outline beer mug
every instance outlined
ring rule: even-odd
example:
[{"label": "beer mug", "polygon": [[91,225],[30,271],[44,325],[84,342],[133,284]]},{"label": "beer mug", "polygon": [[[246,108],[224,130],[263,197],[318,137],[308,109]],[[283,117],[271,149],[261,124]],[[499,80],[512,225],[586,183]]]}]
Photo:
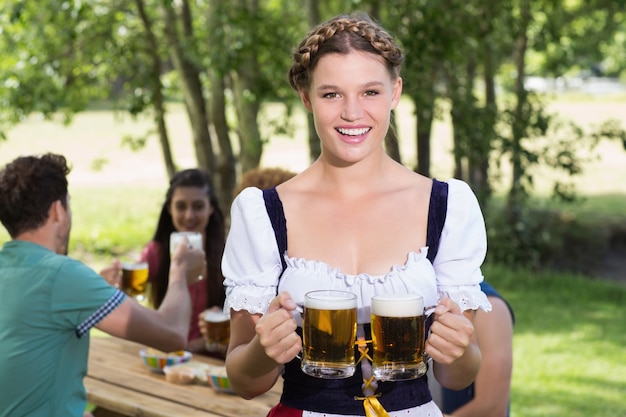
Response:
[{"label": "beer mug", "polygon": [[425,320],[423,298],[415,294],[398,294],[394,295],[379,295],[371,298],[371,326],[373,350],[373,373],[376,378],[382,381],[396,381],[413,379],[423,376],[427,369],[425,362]]},{"label": "beer mug", "polygon": [[357,321],[357,296],[349,292],[328,290],[306,292],[304,301],[303,324],[303,350],[301,368],[304,373],[318,378],[337,379],[351,377],[355,372],[355,344]]},{"label": "beer mug", "polygon": [[172,256],[181,241],[183,236],[186,236],[191,246],[196,249],[203,249],[202,234],[198,232],[173,232],[170,236],[170,256]]},{"label": "beer mug", "polygon": [[218,353],[225,356],[228,347],[230,336],[230,322],[228,317],[221,311],[208,310],[203,315],[203,319],[206,325],[205,346],[206,350],[210,352]]},{"label": "beer mug", "polygon": [[145,298],[146,287],[148,279],[148,262],[121,262],[122,276],[122,290],[128,295],[133,297],[139,301],[143,301]]}]

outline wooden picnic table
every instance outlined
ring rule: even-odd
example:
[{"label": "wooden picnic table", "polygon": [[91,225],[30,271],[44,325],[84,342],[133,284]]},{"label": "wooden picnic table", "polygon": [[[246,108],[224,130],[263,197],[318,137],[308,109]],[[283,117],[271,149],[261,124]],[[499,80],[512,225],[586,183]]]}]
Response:
[{"label": "wooden picnic table", "polygon": [[[126,416],[159,417],[173,417],[177,416],[194,417],[198,416],[245,417],[265,417],[271,407],[279,402],[282,383],[280,379],[272,390],[251,400],[246,400],[233,394],[216,391],[209,386],[197,384],[181,385],[166,381],[164,375],[152,372],[144,364],[138,352],[144,347],[136,343],[113,337],[92,337],[89,352],[88,373],[84,380],[88,401],[98,406]],[[214,365],[224,365],[222,360],[201,355],[194,355],[191,360]]]}]

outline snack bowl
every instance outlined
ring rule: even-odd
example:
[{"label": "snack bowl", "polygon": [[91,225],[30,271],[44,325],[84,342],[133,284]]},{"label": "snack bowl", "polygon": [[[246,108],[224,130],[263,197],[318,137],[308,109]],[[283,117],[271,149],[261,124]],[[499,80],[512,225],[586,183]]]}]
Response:
[{"label": "snack bowl", "polygon": [[209,385],[207,372],[211,365],[191,360],[191,361],[163,367],[166,381],[178,384],[194,384]]},{"label": "snack bowl", "polygon": [[187,362],[192,358],[192,353],[187,351],[179,351],[167,353],[151,348],[140,349],[139,354],[147,368],[151,371],[157,373],[163,373],[163,368],[174,365]]},{"label": "snack bowl", "polygon": [[207,377],[209,385],[215,390],[220,392],[231,393],[235,392],[231,389],[230,382],[227,376],[226,371],[224,366],[212,366],[207,369]]}]

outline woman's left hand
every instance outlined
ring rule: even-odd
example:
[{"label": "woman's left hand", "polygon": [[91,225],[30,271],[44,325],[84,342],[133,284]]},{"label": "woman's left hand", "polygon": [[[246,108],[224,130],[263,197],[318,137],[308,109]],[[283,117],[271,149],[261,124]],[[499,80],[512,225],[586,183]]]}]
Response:
[{"label": "woman's left hand", "polygon": [[426,342],[425,351],[435,361],[444,364],[450,364],[463,356],[472,339],[474,332],[474,328],[473,324],[461,311],[459,307],[455,302],[448,298],[445,298],[440,301],[435,310],[435,318],[430,329],[430,334]]}]

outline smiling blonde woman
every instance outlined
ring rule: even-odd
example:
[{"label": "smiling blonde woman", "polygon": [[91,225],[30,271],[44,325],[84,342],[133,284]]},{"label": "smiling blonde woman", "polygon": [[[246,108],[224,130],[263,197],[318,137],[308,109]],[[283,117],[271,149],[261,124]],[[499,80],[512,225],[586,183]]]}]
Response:
[{"label": "smiling blonde woman", "polygon": [[[233,202],[230,228],[222,264],[227,290],[226,308],[231,314],[231,336],[226,365],[232,388],[244,398],[251,398],[269,390],[281,375],[285,380],[281,402],[272,409],[270,416],[372,415],[385,416],[442,416],[441,412],[432,400],[425,378],[383,383],[372,376],[370,358],[370,306],[373,295],[418,293],[426,306],[437,305],[429,320],[430,332],[425,344],[440,384],[453,389],[464,388],[474,380],[482,359],[474,337],[473,317],[475,309],[491,307],[479,285],[483,278],[480,268],[486,252],[486,236],[483,218],[475,197],[466,183],[456,180],[443,182],[424,177],[397,163],[384,150],[383,142],[390,125],[390,113],[398,104],[402,91],[400,69],[404,56],[389,34],[365,14],[335,17],[314,28],[295,50],[289,77],[305,108],[312,113],[321,145],[321,155],[308,169],[274,188],[263,190],[253,187],[243,190]],[[322,379],[301,372],[301,319],[296,310],[307,292],[325,289],[346,291],[357,295],[357,368],[353,376],[342,379]]]}]

